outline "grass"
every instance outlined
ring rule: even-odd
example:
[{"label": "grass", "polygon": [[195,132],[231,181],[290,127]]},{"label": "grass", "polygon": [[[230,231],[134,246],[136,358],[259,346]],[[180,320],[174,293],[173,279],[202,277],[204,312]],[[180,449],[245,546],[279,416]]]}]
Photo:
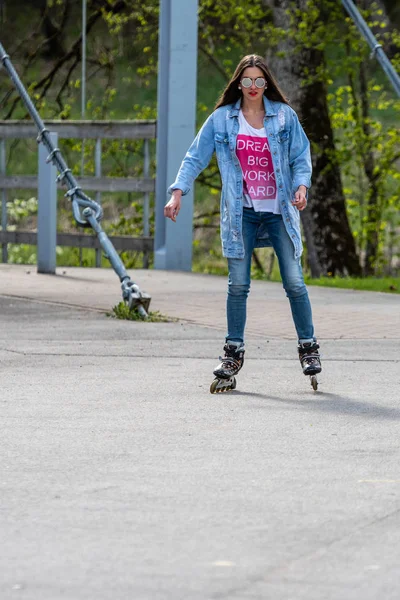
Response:
[{"label": "grass", "polygon": [[[400,277],[349,277],[329,276],[317,278],[311,278],[305,270],[305,281],[308,286],[318,286],[366,291],[372,291],[385,293],[400,294]],[[222,257],[222,253],[219,247],[207,254],[201,244],[197,244],[194,248],[193,272],[223,276],[227,277],[228,273],[227,259]],[[259,270],[252,264],[251,276],[253,280],[260,280],[276,282],[281,282],[278,264],[276,258],[272,264],[271,272],[270,276]],[[260,260],[264,268],[270,263],[273,252],[270,248],[256,249]]]},{"label": "grass", "polygon": [[121,301],[118,305],[114,306],[111,313],[107,313],[107,316],[115,318],[122,320],[137,321],[150,322],[171,322],[175,321],[175,319],[162,315],[159,311],[149,312],[148,315],[148,319],[143,319],[139,313],[135,309],[130,309],[125,303]]},{"label": "grass", "polygon": [[389,293],[395,293],[400,294],[400,277],[384,277],[380,278],[368,277],[363,278],[347,277],[321,277],[317,279],[312,279],[307,277],[305,278],[307,285],[312,285],[337,288],[342,288],[355,290],[370,291]]},{"label": "grass", "polygon": [[[385,293],[400,294],[400,277],[366,277],[362,278],[354,277],[328,277],[312,278],[305,273],[305,283],[309,286],[316,286],[355,290],[364,291],[371,291]],[[264,276],[257,276],[257,272],[253,276],[254,279],[259,279],[280,282],[281,279],[275,268],[270,279]]]},{"label": "grass", "polygon": [[[305,283],[309,286],[316,286],[367,291],[374,291],[376,292],[400,294],[400,277],[376,276],[360,277],[325,276],[317,278],[312,278],[307,272],[303,265]],[[278,264],[276,258],[271,272],[271,278],[252,267],[252,278],[277,282],[281,282]],[[271,256],[272,250],[261,249],[259,252],[262,259],[262,264],[266,264],[266,260]]]}]

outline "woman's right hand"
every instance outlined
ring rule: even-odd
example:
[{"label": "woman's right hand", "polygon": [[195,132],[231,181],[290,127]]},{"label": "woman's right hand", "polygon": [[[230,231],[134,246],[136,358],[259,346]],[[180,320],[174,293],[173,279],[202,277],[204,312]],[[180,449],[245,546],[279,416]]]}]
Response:
[{"label": "woman's right hand", "polygon": [[181,202],[182,190],[174,189],[171,198],[165,206],[164,209],[164,216],[171,219],[174,222],[176,222],[176,217],[178,216],[181,206]]}]

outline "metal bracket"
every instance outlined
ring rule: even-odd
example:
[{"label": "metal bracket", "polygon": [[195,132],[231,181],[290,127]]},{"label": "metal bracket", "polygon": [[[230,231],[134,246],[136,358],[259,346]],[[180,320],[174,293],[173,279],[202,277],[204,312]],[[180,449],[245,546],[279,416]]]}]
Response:
[{"label": "metal bracket", "polygon": [[[71,172],[71,169],[67,168],[58,174],[58,175],[56,179],[57,182],[62,182],[65,178],[67,174]],[[66,195],[68,194],[70,190],[69,189]]]},{"label": "metal bracket", "polygon": [[49,130],[45,127],[41,129],[36,139],[36,140],[38,144],[42,142],[45,133],[49,134]]},{"label": "metal bracket", "polygon": [[370,55],[370,59],[373,59],[376,54],[378,49],[381,48],[382,48],[382,44],[377,43],[372,49]]},{"label": "metal bracket", "polygon": [[121,284],[123,298],[125,302],[128,306],[130,310],[137,310],[143,318],[148,318],[148,312],[151,299],[151,296],[145,293],[140,291],[139,287],[129,279],[124,279]]},{"label": "metal bracket", "polygon": [[[70,189],[64,194],[64,197],[68,197],[70,198],[77,194],[78,191],[81,191],[81,188],[78,186],[75,187]],[[70,171],[69,168],[68,171]],[[56,179],[59,180],[59,178]]]},{"label": "metal bracket", "polygon": [[50,153],[46,159],[46,163],[48,163],[52,162],[54,157],[56,154],[61,152],[59,148],[54,148]]}]

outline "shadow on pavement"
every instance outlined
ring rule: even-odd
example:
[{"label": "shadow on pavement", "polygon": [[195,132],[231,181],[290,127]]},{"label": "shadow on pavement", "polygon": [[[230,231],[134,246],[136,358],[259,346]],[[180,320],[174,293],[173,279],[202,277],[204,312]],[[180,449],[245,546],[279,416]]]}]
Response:
[{"label": "shadow on pavement", "polygon": [[[253,392],[243,392],[235,390],[228,394],[236,396],[246,396],[263,399],[280,403],[291,406],[303,406],[311,411],[315,410],[323,412],[340,413],[368,419],[400,420],[400,410],[393,408],[388,408],[372,403],[351,400],[350,398],[327,392],[320,391],[316,392],[306,392],[314,397],[311,399],[306,399],[292,400],[274,396]],[[268,408],[263,405],[253,406],[253,408]]]}]

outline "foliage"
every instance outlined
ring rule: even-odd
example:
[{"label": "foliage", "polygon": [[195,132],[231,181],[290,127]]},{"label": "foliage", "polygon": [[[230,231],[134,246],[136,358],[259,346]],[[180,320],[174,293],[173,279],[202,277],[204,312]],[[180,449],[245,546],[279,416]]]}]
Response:
[{"label": "foliage", "polygon": [[[399,245],[399,231],[400,221],[397,208],[400,200],[399,186],[400,132],[395,119],[400,109],[400,101],[387,86],[382,72],[374,70],[366,46],[348,18],[345,45],[346,52],[341,61],[344,66],[347,80],[329,94],[332,123],[336,133],[336,149],[345,183],[348,210],[353,227],[353,231],[360,254],[364,257],[364,273],[369,274],[380,274],[391,271],[391,261],[387,259]],[[386,24],[380,20],[383,11],[373,6],[362,14],[372,29],[378,26],[384,29]],[[398,43],[398,33],[386,31],[383,35],[378,37],[385,45]],[[400,67],[399,54],[393,56],[393,63]],[[386,122],[390,115],[394,121]]]},{"label": "foliage", "polygon": [[[399,190],[400,132],[397,122],[400,104],[378,63],[370,55],[369,47],[359,33],[350,17],[345,17],[340,3],[329,0],[304,0],[291,5],[287,12],[291,26],[286,35],[293,35],[298,48],[308,48],[313,52],[321,52],[324,58],[317,73],[308,72],[307,64],[303,66],[303,86],[310,85],[317,77],[330,87],[328,98],[332,126],[335,134],[335,150],[329,160],[339,162],[344,183],[348,212],[359,255],[363,258],[364,274],[374,274],[390,273],[400,258],[399,248],[400,244],[398,207],[400,196]],[[400,41],[399,32],[389,27],[379,3],[373,2],[361,13],[386,51],[393,49],[391,58],[394,66],[400,69]]]},{"label": "foliage", "polygon": [[[87,109],[100,110],[104,101],[109,111],[117,108],[120,94],[131,93],[136,89],[151,90],[151,106],[155,108],[155,94],[158,60],[157,56],[158,36],[159,2],[136,0],[87,0],[87,45],[88,65],[87,74],[88,92]],[[48,0],[46,4],[41,3],[40,9],[34,4],[26,10],[24,61],[20,74],[36,104],[45,118],[55,117],[68,118],[80,115],[78,106],[81,90],[80,58],[81,48],[81,4],[80,0]],[[239,56],[246,52],[263,52],[266,45],[275,34],[270,25],[270,9],[266,10],[262,0],[228,0],[220,5],[212,0],[199,0],[199,48],[205,63],[219,74],[221,86]],[[16,0],[8,11],[8,25],[4,41],[12,60],[21,53],[21,0]],[[22,118],[26,112],[11,84],[7,83],[0,98],[0,110],[5,118]],[[49,40],[43,32],[47,25],[54,33]],[[121,64],[124,73],[119,76]]]},{"label": "foliage", "polygon": [[154,322],[171,322],[175,320],[162,314],[158,311],[149,311],[147,319],[143,319],[137,310],[131,309],[123,302],[120,302],[118,305],[114,306],[111,313],[107,313],[108,316],[123,320],[137,321]]},{"label": "foliage", "polygon": [[352,278],[353,277],[322,277],[320,278],[305,278],[306,283],[309,285],[349,289],[363,291],[371,291],[389,293],[395,293],[400,294],[400,278],[392,277],[384,277],[380,278],[374,277]]},{"label": "foliage", "polygon": [[31,197],[27,199],[21,198],[16,198],[12,201],[7,202],[7,212],[10,230],[15,230],[17,225],[22,221],[26,222],[29,218],[37,215],[38,209],[38,202],[36,197]]},{"label": "foliage", "polygon": [[[338,135],[336,146],[344,177],[348,211],[350,216],[357,245],[361,254],[366,255],[368,239],[373,235],[378,234],[378,242],[376,253],[370,258],[377,273],[384,266],[385,258],[384,251],[398,243],[398,235],[396,231],[400,224],[398,208],[400,196],[399,183],[400,176],[396,164],[400,156],[400,133],[396,125],[384,126],[379,116],[379,111],[391,109],[395,112],[400,109],[400,102],[388,98],[381,85],[368,86],[366,93],[369,110],[367,115],[362,116],[359,110],[359,102],[351,86],[341,86],[331,93],[332,121]],[[370,161],[370,170],[367,169]]]},{"label": "foliage", "polygon": [[37,254],[36,247],[31,246],[26,244],[8,244],[8,262],[12,264],[16,264],[33,265],[37,263]]}]

